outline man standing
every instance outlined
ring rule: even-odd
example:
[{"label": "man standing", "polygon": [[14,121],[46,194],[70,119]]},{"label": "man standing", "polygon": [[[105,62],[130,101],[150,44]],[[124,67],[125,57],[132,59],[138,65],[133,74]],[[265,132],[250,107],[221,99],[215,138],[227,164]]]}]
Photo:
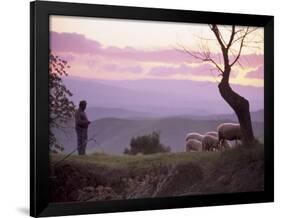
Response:
[{"label": "man standing", "polygon": [[88,103],[84,100],[79,102],[79,108],[75,113],[75,125],[77,136],[77,143],[78,154],[81,155],[85,155],[85,152],[88,138],[87,137],[88,125],[89,127],[90,122],[88,119],[86,114],[85,111],[87,104]]}]

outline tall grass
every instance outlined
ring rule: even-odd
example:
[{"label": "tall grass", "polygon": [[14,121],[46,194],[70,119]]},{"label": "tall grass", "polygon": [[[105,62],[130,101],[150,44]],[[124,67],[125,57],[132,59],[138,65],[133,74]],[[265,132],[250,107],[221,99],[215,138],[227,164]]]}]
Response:
[{"label": "tall grass", "polygon": [[[190,162],[197,163],[203,165],[207,163],[207,162],[211,162],[216,160],[220,157],[221,153],[219,152],[181,152],[179,153],[163,153],[144,155],[112,155],[101,153],[94,153],[90,155],[82,156],[73,155],[66,159],[61,163],[66,164],[70,164],[89,165],[93,164],[110,168],[147,168],[152,166],[163,165],[176,165],[182,163]],[[65,157],[60,154],[51,154],[51,162],[54,164],[63,159]]]}]

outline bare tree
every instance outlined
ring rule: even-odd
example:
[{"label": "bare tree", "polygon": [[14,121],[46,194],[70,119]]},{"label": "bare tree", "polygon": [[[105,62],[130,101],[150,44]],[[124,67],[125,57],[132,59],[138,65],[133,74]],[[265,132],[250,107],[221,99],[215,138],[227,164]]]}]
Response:
[{"label": "bare tree", "polygon": [[[239,61],[242,51],[243,47],[247,47],[251,46],[246,41],[250,34],[258,28],[250,27],[238,27],[234,25],[228,30],[227,34],[223,34],[220,28],[215,24],[208,25],[215,36],[215,40],[217,41],[220,48],[223,61],[223,63],[220,63],[220,59],[212,54],[208,46],[204,45],[202,50],[199,52],[193,52],[183,47],[183,50],[191,56],[204,62],[208,62],[212,63],[219,72],[222,78],[218,85],[219,91],[222,97],[234,111],[238,118],[241,128],[242,140],[246,146],[250,146],[254,145],[254,137],[251,119],[250,110],[250,105],[248,100],[244,97],[235,92],[231,87],[229,81],[230,76],[232,67],[235,64],[241,64]],[[210,39],[205,39],[201,38],[201,40],[212,40]]]}]

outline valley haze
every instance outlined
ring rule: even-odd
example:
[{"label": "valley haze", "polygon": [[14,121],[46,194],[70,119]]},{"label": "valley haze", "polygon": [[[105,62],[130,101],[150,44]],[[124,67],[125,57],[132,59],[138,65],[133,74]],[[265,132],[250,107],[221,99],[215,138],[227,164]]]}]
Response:
[{"label": "valley haze", "polygon": [[[154,116],[158,117],[165,116],[190,115],[195,115],[200,116],[216,114],[225,114],[234,113],[222,98],[218,90],[217,83],[207,82],[197,82],[185,80],[142,80],[99,80],[71,77],[65,77],[64,81],[66,85],[74,94],[72,98],[76,106],[82,98],[87,100],[89,108],[90,107],[117,108],[141,113],[145,116]],[[251,107],[251,111],[255,111],[263,109],[263,88],[259,87],[244,86],[238,85],[232,85],[233,89],[249,100]]]},{"label": "valley haze", "polygon": [[[131,138],[156,131],[160,133],[161,143],[171,147],[172,152],[184,151],[185,135],[189,132],[203,133],[216,130],[217,125],[223,122],[238,122],[233,111],[220,95],[218,87],[221,77],[212,63],[199,60],[183,51],[181,46],[196,54],[202,52],[202,47],[200,43],[206,44],[214,61],[223,66],[221,49],[214,35],[207,24],[176,23],[149,21],[125,20],[104,18],[69,17],[53,15],[50,18],[50,49],[53,54],[66,61],[69,66],[67,70],[68,77],[62,77],[63,83],[73,94],[71,99],[77,107],[81,100],[87,100],[86,113],[92,122],[88,130],[88,138],[95,137],[96,142],[90,141],[87,146],[87,152],[98,151],[114,154],[122,154],[125,148],[129,145]],[[263,44],[257,46],[256,41],[263,40],[264,28],[258,28],[252,34],[254,40],[244,47],[240,55],[239,63],[232,66],[231,73],[229,81],[232,89],[249,100],[254,132],[256,137],[263,140],[264,78],[264,53]],[[58,139],[65,148],[65,152],[75,149],[77,140],[74,128],[74,121],[70,120],[66,129],[54,131]],[[231,26],[219,26],[222,36],[228,38]],[[235,54],[228,54],[231,62],[236,58]],[[239,49],[238,42],[231,47],[235,50]],[[203,40],[199,43],[198,36]]]},{"label": "valley haze", "polygon": [[[161,143],[171,147],[171,152],[182,152],[184,149],[185,137],[188,132],[198,132],[203,134],[209,131],[215,131],[217,126],[221,123],[226,122],[238,122],[236,116],[232,110],[221,97],[216,83],[206,82],[198,82],[170,80],[99,80],[74,77],[73,76],[64,78],[64,83],[74,94],[71,98],[77,106],[81,99],[85,99],[88,103],[86,111],[88,117],[92,122],[87,133],[89,138],[95,138],[96,141],[90,141],[87,146],[87,153],[98,152],[103,152],[118,155],[123,154],[124,149],[129,146],[131,138],[150,133],[154,131],[159,132]],[[247,97],[250,102],[252,119],[254,132],[256,137],[263,140],[264,134],[263,125],[264,125],[263,94],[263,88],[237,85],[231,85],[235,90],[243,96]],[[71,128],[62,131],[57,129],[54,131],[58,139],[63,145],[65,149],[64,153],[72,151],[76,146],[76,134],[74,128],[74,120],[66,124]]]}]

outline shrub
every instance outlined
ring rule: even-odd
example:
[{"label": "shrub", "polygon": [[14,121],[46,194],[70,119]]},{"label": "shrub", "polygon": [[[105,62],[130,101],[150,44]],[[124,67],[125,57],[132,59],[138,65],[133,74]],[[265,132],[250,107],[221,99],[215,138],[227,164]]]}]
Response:
[{"label": "shrub", "polygon": [[146,154],[151,154],[165,152],[170,152],[170,150],[171,150],[169,146],[166,146],[160,143],[160,134],[156,132],[152,132],[151,134],[135,137],[132,138],[130,142],[130,148],[125,148],[124,153],[124,154],[128,154],[135,155],[139,153]]}]

